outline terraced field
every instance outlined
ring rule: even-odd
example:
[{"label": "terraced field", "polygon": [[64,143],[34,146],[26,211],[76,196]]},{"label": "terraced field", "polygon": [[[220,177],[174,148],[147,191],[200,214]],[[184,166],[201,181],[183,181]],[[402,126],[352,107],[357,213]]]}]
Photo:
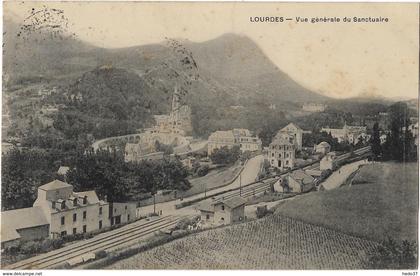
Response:
[{"label": "terraced field", "polygon": [[376,243],[344,234],[339,232],[277,215],[273,215],[264,219],[237,225],[203,232],[163,245],[113,264],[107,269],[363,269],[366,254],[375,248]]}]

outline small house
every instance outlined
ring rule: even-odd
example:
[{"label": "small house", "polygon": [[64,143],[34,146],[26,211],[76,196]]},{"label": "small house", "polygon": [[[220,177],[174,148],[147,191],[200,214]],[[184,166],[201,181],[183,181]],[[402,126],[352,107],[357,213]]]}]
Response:
[{"label": "small house", "polygon": [[275,183],[274,182],[273,187],[275,192],[279,192],[283,193],[284,192],[288,192],[288,188],[286,184],[287,183],[287,179],[286,181],[285,177],[279,177]]},{"label": "small house", "polygon": [[320,170],[324,171],[325,170],[334,170],[336,166],[335,155],[334,153],[329,153],[323,157],[320,162]]},{"label": "small house", "polygon": [[2,248],[11,246],[16,245],[22,240],[35,240],[48,237],[49,235],[49,223],[47,219],[44,215],[43,210],[39,207],[32,207],[28,208],[18,209],[1,212],[1,242]]},{"label": "small house", "polygon": [[214,205],[214,212],[215,210],[214,218],[214,222],[222,224],[229,224],[237,222],[244,220],[244,212],[246,200],[241,197],[235,197],[230,199],[217,202]]},{"label": "small house", "polygon": [[213,202],[203,202],[198,208],[201,213],[201,220],[205,222],[216,224],[229,224],[241,221],[243,221],[245,217],[245,206],[246,200],[238,196],[230,199]]},{"label": "small house", "polygon": [[296,170],[289,174],[288,175],[287,180],[287,184],[290,191],[291,192],[297,193],[301,193],[306,192],[312,190],[315,186],[315,178],[301,170]]},{"label": "small house", "polygon": [[305,173],[315,178],[321,177],[323,171],[314,169],[308,169],[304,171],[306,172]]},{"label": "small house", "polygon": [[136,210],[137,204],[134,202],[126,202],[122,203],[118,202],[113,202],[109,203],[109,212],[110,222],[111,226],[116,225],[129,223],[134,221],[135,220],[137,215]]},{"label": "small house", "polygon": [[331,148],[331,146],[326,142],[323,142],[319,143],[320,144],[314,146],[315,152],[324,155],[330,152]]},{"label": "small house", "polygon": [[206,222],[208,222],[212,223],[214,220],[214,207],[211,202],[205,201],[198,206],[198,210],[200,211],[201,215],[201,221]]}]

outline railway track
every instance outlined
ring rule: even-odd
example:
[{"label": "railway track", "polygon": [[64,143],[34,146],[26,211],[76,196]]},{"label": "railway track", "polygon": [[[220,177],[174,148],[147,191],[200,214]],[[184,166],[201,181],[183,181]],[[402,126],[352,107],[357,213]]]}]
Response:
[{"label": "railway track", "polygon": [[67,246],[43,255],[31,258],[6,266],[5,269],[41,269],[50,268],[81,256],[101,250],[105,250],[114,249],[120,247],[154,232],[170,227],[174,226],[185,217],[180,217],[166,216],[161,218],[141,224],[129,227],[125,227],[108,233],[110,235],[102,236],[98,236],[82,244],[79,243]]},{"label": "railway track", "polygon": [[[233,191],[228,192],[225,194],[218,196],[213,200],[218,201],[229,199],[237,196],[246,197],[253,195],[256,195],[265,191],[270,188],[271,184],[278,180],[278,176],[279,177],[289,172],[283,172],[271,178],[263,180],[262,182],[257,182],[253,184],[244,187],[244,188]],[[354,151],[353,153],[357,155],[361,155],[366,153],[370,151],[370,146],[366,146],[368,147],[361,148]],[[341,161],[351,157],[351,153],[346,153],[336,157],[336,161]],[[307,166],[302,168],[303,170],[312,169],[319,169],[320,165],[318,161],[317,163],[313,164]]]},{"label": "railway track", "polygon": [[[159,230],[174,226],[185,217],[164,216],[152,221],[134,225],[128,225],[122,228],[111,231],[95,237],[83,243],[76,243],[50,252],[42,255],[33,257],[7,266],[3,269],[42,269],[51,268],[90,253],[94,253],[100,250],[106,250],[115,249],[127,245],[127,246],[132,242]],[[271,184],[275,182],[282,175],[288,172],[284,172],[273,177],[269,178],[263,180],[234,191],[230,191],[215,198],[216,201],[228,199],[238,196],[247,197],[261,193],[269,189]],[[371,150],[369,146],[354,151],[354,154],[361,155]],[[337,156],[336,160],[341,161],[350,157],[351,153],[348,153]],[[301,168],[304,169],[319,169],[319,162]]]}]

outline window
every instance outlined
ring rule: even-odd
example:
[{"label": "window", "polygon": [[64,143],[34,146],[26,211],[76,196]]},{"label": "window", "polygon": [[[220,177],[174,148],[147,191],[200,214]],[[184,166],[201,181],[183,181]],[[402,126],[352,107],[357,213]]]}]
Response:
[{"label": "window", "polygon": [[127,221],[130,221],[130,215],[128,213],[127,217]]},{"label": "window", "polygon": [[73,214],[73,222],[76,222],[77,218],[77,214],[75,214],[77,213]]},{"label": "window", "polygon": [[102,220],[100,220],[99,223],[99,229],[102,229]]},{"label": "window", "polygon": [[127,206],[125,206],[125,210],[127,210]]},{"label": "window", "polygon": [[73,206],[77,206],[77,199],[76,197],[73,201]]},{"label": "window", "polygon": [[65,217],[63,217],[65,216],[61,217],[61,225],[64,225],[65,223]]},{"label": "window", "polygon": [[66,236],[67,235],[67,231],[62,231],[61,234],[61,236]]},{"label": "window", "polygon": [[225,208],[223,204],[221,207],[222,210],[225,210]]},{"label": "window", "polygon": [[64,200],[61,204],[61,209],[65,209],[65,202]]},{"label": "window", "polygon": [[85,211],[83,211],[83,219],[86,219],[87,212]]},{"label": "window", "polygon": [[73,235],[77,233],[77,228],[73,228]]},{"label": "window", "polygon": [[208,213],[206,216],[207,221],[208,220],[210,219],[210,215]]},{"label": "window", "polygon": [[100,207],[99,209],[99,213],[101,216],[102,212],[102,207]]},{"label": "window", "polygon": [[86,225],[83,225],[83,233],[86,233]]},{"label": "window", "polygon": [[87,196],[84,196],[83,200],[83,204],[87,204]]}]

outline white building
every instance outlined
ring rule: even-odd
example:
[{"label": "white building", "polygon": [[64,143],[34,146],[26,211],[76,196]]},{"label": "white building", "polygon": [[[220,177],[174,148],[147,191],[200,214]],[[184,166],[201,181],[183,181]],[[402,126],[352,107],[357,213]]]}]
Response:
[{"label": "white building", "polygon": [[245,208],[246,200],[238,196],[233,198],[225,200],[213,202],[209,202],[205,201],[200,204],[198,208],[201,214],[201,221],[214,225],[229,224],[242,221],[245,219],[245,214],[244,210]]},{"label": "white building", "polygon": [[331,151],[331,146],[326,142],[324,141],[320,143],[319,144],[314,146],[314,149],[316,153],[320,153],[324,155]]},{"label": "white building", "polygon": [[219,149],[223,147],[226,147],[230,149],[236,144],[235,142],[235,138],[232,131],[228,130],[230,131],[218,131],[214,132],[209,136],[208,141],[208,155],[211,155],[215,149]]},{"label": "white building", "polygon": [[222,131],[218,131],[214,132],[209,136],[208,141],[208,153],[210,156],[215,149],[219,149],[223,147],[231,148],[237,144],[242,152],[249,151],[257,151],[262,149],[262,141],[257,137],[252,135],[251,131],[247,129],[232,129],[234,130]]},{"label": "white building", "polygon": [[73,192],[73,186],[59,180],[55,180],[47,184],[43,185],[38,188],[38,195],[36,200],[33,205],[35,207],[40,207],[43,211],[46,218],[49,223],[50,236],[54,238],[59,236],[71,234],[91,232],[109,226],[108,212],[109,207],[107,202],[99,200],[95,191],[77,192]]},{"label": "white building", "polygon": [[278,138],[283,137],[284,139],[288,139],[294,144],[295,144],[297,150],[301,150],[302,148],[302,142],[303,130],[298,126],[293,123],[289,123],[288,125],[283,128],[276,134],[275,139]]},{"label": "white building", "polygon": [[320,162],[320,170],[334,170],[336,165],[335,157],[335,153],[331,153],[333,152],[329,153],[322,158]]},{"label": "white building", "polygon": [[242,152],[249,151],[253,152],[254,151],[258,151],[262,149],[262,140],[257,137],[252,135],[251,131],[247,129],[233,129],[232,131],[235,138],[235,144],[239,144],[240,148]]},{"label": "white building", "polygon": [[290,139],[286,139],[283,135],[279,137],[275,137],[271,144],[269,145],[268,158],[271,166],[281,169],[293,168],[295,164],[295,153],[296,145]]},{"label": "white building", "polygon": [[312,112],[324,112],[327,107],[327,105],[318,103],[305,103],[302,107],[303,111]]},{"label": "white building", "polygon": [[348,126],[346,123],[342,129],[324,128],[322,128],[321,131],[322,132],[330,133],[332,137],[337,139],[339,143],[344,142],[346,142],[352,144],[357,144],[359,140],[360,139],[364,140],[368,140],[369,138],[370,137],[366,134],[367,130],[365,126]]},{"label": "white building", "polygon": [[62,236],[96,231],[113,225],[127,223],[134,221],[137,217],[136,210],[136,203],[110,203],[98,199],[95,191],[73,192],[73,186],[59,180],[55,180],[47,184],[43,185],[38,188],[38,195],[36,200],[31,208],[27,208],[5,211],[1,213],[1,241],[2,247],[15,245],[22,240],[33,240],[50,237],[54,238]]}]

